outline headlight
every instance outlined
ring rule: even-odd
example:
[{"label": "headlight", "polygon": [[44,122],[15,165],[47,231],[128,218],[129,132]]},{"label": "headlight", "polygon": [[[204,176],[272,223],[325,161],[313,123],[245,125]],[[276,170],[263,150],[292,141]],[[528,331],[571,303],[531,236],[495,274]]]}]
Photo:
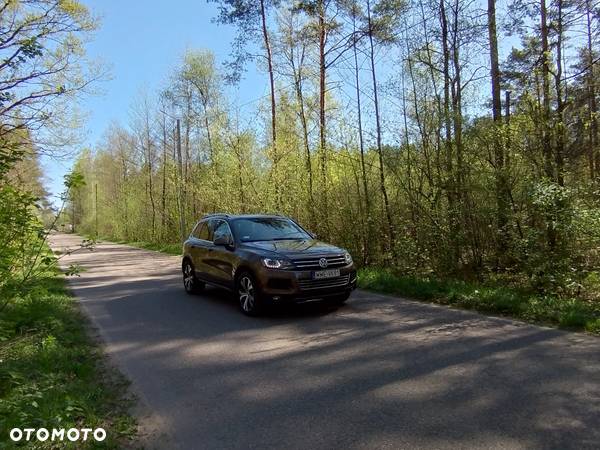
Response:
[{"label": "headlight", "polygon": [[351,264],[353,261],[352,257],[347,251],[344,256],[345,258],[345,263],[347,264]]},{"label": "headlight", "polygon": [[281,269],[289,267],[291,265],[288,260],[277,259],[267,258],[263,258],[262,261],[263,265],[268,268],[273,269]]}]

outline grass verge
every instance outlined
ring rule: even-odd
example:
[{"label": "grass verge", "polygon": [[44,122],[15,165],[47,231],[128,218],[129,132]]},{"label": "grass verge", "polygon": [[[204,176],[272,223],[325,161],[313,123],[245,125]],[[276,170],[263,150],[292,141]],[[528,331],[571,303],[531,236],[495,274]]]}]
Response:
[{"label": "grass verge", "polygon": [[101,351],[87,332],[85,319],[66,288],[64,276],[56,271],[34,283],[25,294],[15,297],[0,314],[0,448],[17,447],[9,438],[9,431],[13,428],[66,428],[105,428],[107,435],[106,440],[100,443],[88,438],[87,442],[52,441],[39,442],[34,439],[27,444],[36,448],[122,448],[135,434],[135,421],[127,412],[133,401],[127,397],[127,382],[115,369],[107,365]]},{"label": "grass verge", "polygon": [[488,286],[458,281],[443,281],[432,279],[424,279],[397,275],[388,270],[372,268],[364,268],[359,271],[358,286],[364,289],[389,294],[399,295],[483,312],[509,316],[530,322],[556,326],[567,329],[589,332],[600,335],[600,305],[574,298],[566,299],[556,297],[535,295],[509,288],[498,286]]},{"label": "grass verge", "polygon": [[104,240],[109,242],[126,245],[143,249],[161,252],[167,254],[178,256],[182,254],[182,244],[178,243],[158,243],[146,241],[130,241],[121,239],[113,238],[109,236],[101,236],[97,238],[93,235],[89,234],[85,234],[84,237],[91,240],[100,241]]},{"label": "grass verge", "polygon": [[101,238],[115,243],[122,244],[144,249],[156,251],[168,254],[177,256],[182,254],[182,244],[178,243],[173,244],[155,243],[143,241],[126,241],[124,240],[116,241],[109,238]]}]

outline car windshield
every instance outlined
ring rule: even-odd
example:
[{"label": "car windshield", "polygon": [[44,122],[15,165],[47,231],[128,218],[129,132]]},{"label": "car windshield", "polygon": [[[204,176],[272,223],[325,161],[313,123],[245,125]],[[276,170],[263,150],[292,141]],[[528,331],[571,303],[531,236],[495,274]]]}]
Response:
[{"label": "car windshield", "polygon": [[243,242],[262,241],[285,240],[310,239],[309,235],[292,221],[284,218],[242,218],[232,221],[234,234]]}]

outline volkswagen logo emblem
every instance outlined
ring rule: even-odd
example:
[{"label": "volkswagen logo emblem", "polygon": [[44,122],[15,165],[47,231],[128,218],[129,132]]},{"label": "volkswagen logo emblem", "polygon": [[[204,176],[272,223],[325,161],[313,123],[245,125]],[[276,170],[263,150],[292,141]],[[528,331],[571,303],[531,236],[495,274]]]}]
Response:
[{"label": "volkswagen logo emblem", "polygon": [[327,259],[325,258],[320,258],[319,261],[319,266],[322,268],[326,268],[328,265]]}]

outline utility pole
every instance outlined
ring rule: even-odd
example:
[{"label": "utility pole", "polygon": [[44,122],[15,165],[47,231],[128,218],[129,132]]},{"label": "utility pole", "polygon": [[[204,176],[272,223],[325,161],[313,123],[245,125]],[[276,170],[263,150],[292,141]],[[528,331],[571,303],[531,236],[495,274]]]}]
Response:
[{"label": "utility pole", "polygon": [[94,186],[95,196],[95,236],[97,240],[98,238],[98,189],[97,181]]},{"label": "utility pole", "polygon": [[510,101],[511,91],[506,90],[508,91],[505,91],[505,115],[506,125],[510,124],[510,106],[511,99]]},{"label": "utility pole", "polygon": [[178,161],[179,171],[179,187],[178,191],[179,203],[180,228],[181,238],[182,243],[185,239],[185,223],[183,197],[183,185],[182,187],[183,179],[182,157],[181,150],[181,136],[180,119],[176,119],[176,148]]},{"label": "utility pole", "polygon": [[505,121],[506,129],[505,131],[506,135],[505,143],[506,141],[505,150],[505,163],[508,167],[510,160],[510,150],[511,144],[510,127],[511,101],[511,91],[507,90],[505,93]]}]

